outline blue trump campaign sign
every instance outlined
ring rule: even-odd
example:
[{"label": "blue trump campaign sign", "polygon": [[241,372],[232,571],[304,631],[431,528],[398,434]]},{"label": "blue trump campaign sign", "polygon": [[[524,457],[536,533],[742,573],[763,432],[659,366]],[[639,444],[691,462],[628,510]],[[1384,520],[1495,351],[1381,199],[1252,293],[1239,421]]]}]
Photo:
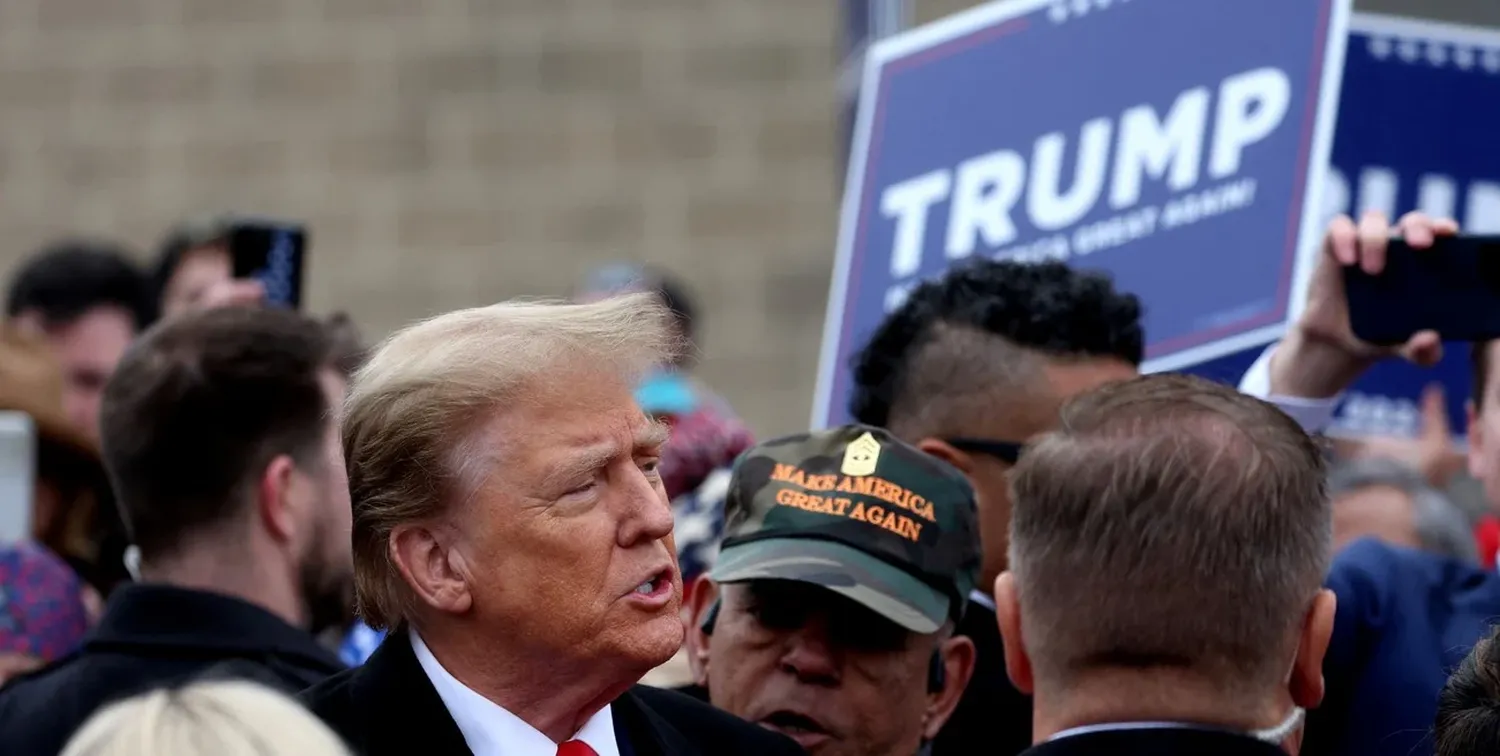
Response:
[{"label": "blue trump campaign sign", "polygon": [[[1356,13],[1352,19],[1330,171],[1325,189],[1325,220],[1335,214],[1378,210],[1392,217],[1417,208],[1435,216],[1456,218],[1467,233],[1500,233],[1500,150],[1496,146],[1500,128],[1500,32]],[[1470,391],[1468,345],[1448,344],[1444,361],[1429,371],[1392,359],[1373,368],[1343,397],[1329,433],[1337,435],[1415,435],[1419,429],[1421,392],[1428,383],[1439,382],[1445,387],[1450,422],[1456,431],[1464,428],[1464,403]],[[1189,368],[1187,372],[1235,382],[1262,350],[1254,349]]]},{"label": "blue trump campaign sign", "polygon": [[1291,314],[1292,293],[1309,271],[1299,246],[1316,240],[1322,215],[1308,186],[1320,186],[1327,161],[1350,0],[1011,0],[987,5],[882,41],[867,56],[850,161],[812,424],[835,424],[847,419],[850,358],[914,284],[972,256],[1060,260],[1113,273],[1119,285],[1146,301],[1147,369],[1174,369],[1269,341],[1281,333]]}]

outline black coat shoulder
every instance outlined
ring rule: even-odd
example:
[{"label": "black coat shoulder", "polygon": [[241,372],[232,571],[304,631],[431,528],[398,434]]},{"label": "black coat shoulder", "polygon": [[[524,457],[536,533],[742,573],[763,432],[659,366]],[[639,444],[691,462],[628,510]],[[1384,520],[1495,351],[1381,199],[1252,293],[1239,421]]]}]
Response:
[{"label": "black coat shoulder", "polygon": [[750,723],[701,701],[675,691],[636,685],[631,692],[641,706],[663,719],[704,753],[752,756],[802,756],[803,752],[796,742],[782,735]]}]

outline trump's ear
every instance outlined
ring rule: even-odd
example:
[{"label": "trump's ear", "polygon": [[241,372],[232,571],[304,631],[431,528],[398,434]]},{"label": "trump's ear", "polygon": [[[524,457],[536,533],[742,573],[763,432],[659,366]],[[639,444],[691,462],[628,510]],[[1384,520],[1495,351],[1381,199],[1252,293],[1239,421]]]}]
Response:
[{"label": "trump's ear", "polygon": [[388,543],[390,554],[405,580],[422,602],[440,611],[457,614],[468,611],[472,604],[472,595],[469,588],[470,571],[459,551],[448,547],[431,528],[421,525],[401,525],[392,530]]},{"label": "trump's ear", "polygon": [[695,579],[690,595],[690,610],[687,617],[686,637],[688,657],[695,684],[702,686],[707,686],[709,655],[709,646],[717,607],[721,598],[718,586],[705,575],[701,575]]}]

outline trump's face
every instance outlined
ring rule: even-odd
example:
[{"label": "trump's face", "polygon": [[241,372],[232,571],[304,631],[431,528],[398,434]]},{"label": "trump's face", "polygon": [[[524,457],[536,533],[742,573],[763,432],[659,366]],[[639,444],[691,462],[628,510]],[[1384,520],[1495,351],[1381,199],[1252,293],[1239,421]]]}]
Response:
[{"label": "trump's face", "polygon": [[484,479],[471,499],[457,509],[458,550],[466,569],[475,620],[519,650],[546,658],[645,672],[670,658],[682,644],[684,630],[679,615],[682,589],[672,537],[673,518],[657,467],[666,429],[646,418],[634,402],[630,386],[607,374],[587,370],[557,375],[499,414],[480,436],[487,455],[498,461],[477,471]]}]

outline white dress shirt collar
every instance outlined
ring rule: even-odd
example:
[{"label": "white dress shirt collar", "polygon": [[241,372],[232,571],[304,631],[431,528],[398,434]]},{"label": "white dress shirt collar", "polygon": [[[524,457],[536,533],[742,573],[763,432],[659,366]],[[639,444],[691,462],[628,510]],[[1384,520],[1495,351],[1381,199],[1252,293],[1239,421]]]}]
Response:
[{"label": "white dress shirt collar", "polygon": [[[559,744],[515,715],[469,688],[452,676],[437,660],[415,630],[410,630],[410,639],[416,658],[475,756],[555,756]],[[606,706],[592,717],[570,739],[583,741],[600,756],[620,756],[610,706]]]},{"label": "white dress shirt collar", "polygon": [[1109,731],[1122,731],[1156,729],[1202,729],[1197,726],[1171,722],[1124,722],[1081,726],[1068,729],[1057,733],[1048,738],[1048,742],[1069,737]]},{"label": "white dress shirt collar", "polygon": [[973,589],[969,595],[969,599],[972,604],[978,605],[984,607],[993,613],[997,611],[996,605],[994,599],[988,594],[978,589]]},{"label": "white dress shirt collar", "polygon": [[[1221,728],[1164,721],[1156,722],[1131,722],[1107,723],[1077,727],[1056,733],[1048,741],[1093,733],[1110,731],[1156,729],[1190,729],[1212,731],[1229,732]],[[1285,718],[1273,727],[1237,733],[1270,745],[1279,746],[1305,723],[1306,711],[1302,707],[1294,706]]]}]

